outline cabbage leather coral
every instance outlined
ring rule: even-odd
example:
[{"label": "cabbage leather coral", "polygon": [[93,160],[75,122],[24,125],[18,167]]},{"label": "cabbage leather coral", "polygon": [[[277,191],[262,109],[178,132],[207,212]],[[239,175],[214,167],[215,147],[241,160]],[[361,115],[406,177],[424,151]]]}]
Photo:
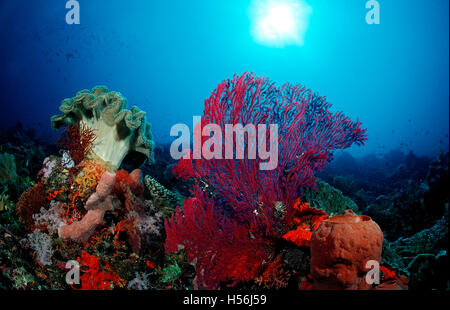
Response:
[{"label": "cabbage leather coral", "polygon": [[59,108],[62,114],[51,117],[52,127],[56,129],[66,126],[77,124],[83,128],[92,130],[96,137],[92,144],[88,157],[105,161],[111,168],[117,170],[125,156],[130,152],[134,151],[142,154],[151,161],[153,160],[153,148],[154,144],[150,130],[150,126],[146,121],[146,114],[134,105],[130,110],[126,109],[127,105],[127,100],[118,92],[109,92],[105,86],[96,86],[91,91],[87,90],[83,90],[77,93],[76,97],[64,99]]}]

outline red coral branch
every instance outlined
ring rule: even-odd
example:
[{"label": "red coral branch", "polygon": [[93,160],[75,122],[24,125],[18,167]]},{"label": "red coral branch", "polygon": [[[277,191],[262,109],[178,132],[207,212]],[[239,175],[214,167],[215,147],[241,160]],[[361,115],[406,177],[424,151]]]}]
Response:
[{"label": "red coral branch", "polygon": [[70,155],[76,164],[79,164],[86,156],[90,150],[93,144],[96,139],[95,133],[87,126],[82,123],[78,123],[76,124],[68,125],[61,134],[61,136],[57,143],[58,146],[65,149],[68,149]]},{"label": "red coral branch", "polygon": [[215,289],[222,282],[232,281],[231,286],[240,281],[248,281],[254,279],[263,261],[273,253],[271,243],[249,227],[237,223],[230,220],[215,207],[214,202],[203,194],[198,186],[194,186],[195,198],[190,198],[184,201],[183,213],[179,207],[169,220],[165,220],[166,231],[168,236],[165,246],[168,252],[178,251],[179,246],[184,246],[188,258],[191,263],[195,263],[198,283],[204,288]]},{"label": "red coral branch", "polygon": [[[363,144],[366,139],[365,129],[360,128],[359,121],[353,122],[341,113],[330,113],[330,105],[325,99],[302,86],[288,84],[278,87],[267,79],[257,78],[251,74],[244,74],[221,82],[205,102],[204,114],[196,130],[202,131],[209,124],[217,124],[223,133],[227,133],[225,125],[264,125],[268,129],[272,123],[278,125],[278,165],[272,170],[260,170],[260,164],[266,161],[258,157],[254,159],[236,159],[236,150],[232,151],[234,159],[193,159],[192,152],[188,159],[181,159],[173,171],[179,177],[185,179],[194,178],[194,197],[184,202],[183,212],[179,209],[166,225],[167,236],[166,251],[176,251],[179,245],[183,245],[191,262],[196,262],[197,278],[205,287],[217,287],[220,282],[230,279],[234,282],[251,279],[275,246],[275,242],[285,234],[293,224],[298,210],[294,209],[304,187],[313,187],[315,183],[314,172],[323,168],[331,159],[333,150],[349,147],[353,144]],[[316,228],[325,215],[310,212],[307,219],[312,230]],[[309,237],[303,232],[307,226],[301,226],[302,230],[289,238],[305,245]],[[221,144],[220,154],[226,154],[226,144],[237,145],[237,133]],[[198,188],[200,183],[214,190],[214,196],[210,199]],[[244,152],[256,146],[248,140],[244,138]],[[268,151],[270,138],[266,136],[265,144],[261,143]],[[198,144],[202,145],[206,137],[201,137]],[[299,217],[297,225],[306,219]]]}]

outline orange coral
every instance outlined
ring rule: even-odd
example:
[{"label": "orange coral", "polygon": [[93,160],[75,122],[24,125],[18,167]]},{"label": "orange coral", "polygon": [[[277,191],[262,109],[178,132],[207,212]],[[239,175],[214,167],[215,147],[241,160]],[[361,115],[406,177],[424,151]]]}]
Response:
[{"label": "orange coral", "polygon": [[298,198],[294,204],[293,209],[297,211],[296,215],[293,219],[291,224],[297,225],[294,229],[289,231],[283,235],[283,238],[288,241],[292,242],[298,246],[309,246],[311,238],[312,232],[317,229],[323,220],[328,218],[327,214],[322,210],[315,209],[309,207],[309,203],[303,203]]},{"label": "orange coral", "polygon": [[300,199],[297,199],[295,203],[294,204],[293,208],[299,212],[304,212],[306,210],[310,209],[309,204],[308,202],[303,203],[302,204]]},{"label": "orange coral", "polygon": [[283,236],[284,239],[292,242],[298,246],[309,246],[310,244],[311,237],[312,233],[312,231],[308,230],[306,230],[300,226],[297,229],[290,231],[284,235]]},{"label": "orange coral", "polygon": [[48,191],[47,194],[48,192],[47,196],[47,200],[52,201],[50,200],[54,200],[59,194],[61,194],[65,192],[65,187],[62,187],[60,190]]},{"label": "orange coral", "polygon": [[156,268],[156,264],[153,262],[149,260],[147,260],[146,263],[147,267],[148,267],[152,269]]},{"label": "orange coral", "polygon": [[84,197],[89,194],[95,191],[96,186],[100,180],[103,174],[107,169],[106,167],[96,161],[92,160],[88,160],[83,162],[83,167],[80,172],[76,177],[72,185],[72,192],[77,193],[77,196]]},{"label": "orange coral", "polygon": [[117,274],[113,272],[108,264],[103,265],[103,270],[105,271],[100,271],[100,258],[89,254],[85,251],[82,251],[81,256],[77,258],[77,259],[81,266],[81,270],[85,273],[80,277],[81,283],[81,290],[109,290],[113,289],[114,285],[123,286],[125,281],[118,276]]}]

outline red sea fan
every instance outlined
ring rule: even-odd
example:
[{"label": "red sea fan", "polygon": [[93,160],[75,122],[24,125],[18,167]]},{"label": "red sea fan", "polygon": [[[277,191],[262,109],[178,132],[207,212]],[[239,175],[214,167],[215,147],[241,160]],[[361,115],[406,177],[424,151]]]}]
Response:
[{"label": "red sea fan", "polygon": [[[203,128],[209,124],[217,124],[225,134],[226,124],[237,125],[253,124],[253,126],[278,124],[278,164],[274,170],[260,170],[260,164],[266,161],[258,157],[254,159],[182,159],[174,169],[174,173],[183,178],[199,178],[215,189],[221,204],[232,208],[235,219],[245,223],[254,219],[253,213],[256,209],[262,215],[259,219],[268,230],[280,230],[286,223],[279,223],[273,220],[273,202],[280,201],[285,205],[289,214],[296,199],[301,196],[302,187],[312,187],[315,183],[314,172],[323,168],[332,159],[332,150],[346,148],[354,144],[362,144],[366,140],[365,129],[361,129],[359,121],[353,122],[341,113],[331,113],[329,109],[331,105],[326,99],[299,85],[286,84],[279,88],[267,79],[255,77],[251,74],[244,74],[222,82],[205,102],[205,110],[201,122]],[[244,151],[251,147],[247,138],[244,142]],[[222,154],[226,154],[225,143],[222,144]],[[236,143],[236,133],[233,137],[233,147]],[[269,137],[265,141],[268,146]]]},{"label": "red sea fan", "polygon": [[[226,135],[226,125],[252,125],[267,128],[274,124],[278,126],[278,163],[273,170],[260,170],[261,164],[267,162],[259,157],[237,159],[237,151],[233,149],[233,159],[213,158],[194,159],[191,152],[189,159],[181,159],[173,171],[179,177],[185,179],[194,178],[194,198],[185,201],[183,211],[178,210],[170,221],[166,221],[167,238],[166,251],[176,251],[178,245],[183,245],[191,262],[196,262],[198,280],[206,287],[217,287],[220,282],[231,279],[234,283],[251,279],[275,246],[276,241],[288,231],[296,212],[295,204],[304,187],[313,187],[315,183],[314,172],[323,169],[331,159],[333,150],[346,148],[354,144],[362,145],[366,139],[365,129],[360,128],[359,121],[353,122],[341,113],[330,113],[330,104],[325,99],[302,86],[288,84],[278,87],[267,79],[257,77],[247,73],[221,82],[205,102],[204,114],[199,125],[200,133],[207,125],[214,124]],[[255,149],[255,141],[249,143],[248,132],[247,139],[234,132],[223,143],[215,145],[219,154],[227,154],[226,145],[231,143],[234,148],[239,138],[243,137],[243,152]],[[204,184],[214,192],[213,198],[206,198],[197,184]],[[270,133],[258,146],[268,149],[274,133]],[[204,147],[203,140],[213,138],[209,136],[198,141]]]},{"label": "red sea fan", "polygon": [[93,144],[96,139],[96,135],[90,128],[86,126],[82,123],[77,123],[68,126],[61,134],[61,138],[57,142],[58,146],[69,150],[70,155],[76,164],[79,164],[86,156],[90,150]]},{"label": "red sea fan", "polygon": [[189,262],[195,264],[198,283],[203,287],[209,289],[216,289],[221,282],[232,281],[231,286],[241,281],[250,281],[255,277],[262,263],[274,252],[270,243],[255,232],[249,227],[234,222],[229,219],[216,208],[213,201],[205,196],[198,186],[194,186],[195,198],[190,198],[184,201],[182,212],[178,207],[170,220],[165,222],[168,237],[165,245],[166,251],[171,252],[178,251],[180,246],[184,246]]}]

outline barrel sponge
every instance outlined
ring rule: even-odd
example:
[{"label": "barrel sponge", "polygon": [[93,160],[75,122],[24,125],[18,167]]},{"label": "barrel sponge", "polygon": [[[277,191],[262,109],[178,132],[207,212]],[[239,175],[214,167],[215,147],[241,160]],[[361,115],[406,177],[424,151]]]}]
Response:
[{"label": "barrel sponge", "polygon": [[86,89],[78,92],[75,97],[64,99],[59,108],[62,114],[51,117],[52,126],[55,130],[67,125],[82,123],[94,131],[96,138],[92,148],[92,152],[104,160],[111,163],[117,169],[125,156],[132,151],[138,152],[142,154],[153,163],[153,150],[154,144],[150,130],[151,126],[146,121],[146,113],[134,105],[129,111],[127,108],[127,99],[118,92],[109,92],[107,87],[103,86],[96,86],[90,91]]}]

